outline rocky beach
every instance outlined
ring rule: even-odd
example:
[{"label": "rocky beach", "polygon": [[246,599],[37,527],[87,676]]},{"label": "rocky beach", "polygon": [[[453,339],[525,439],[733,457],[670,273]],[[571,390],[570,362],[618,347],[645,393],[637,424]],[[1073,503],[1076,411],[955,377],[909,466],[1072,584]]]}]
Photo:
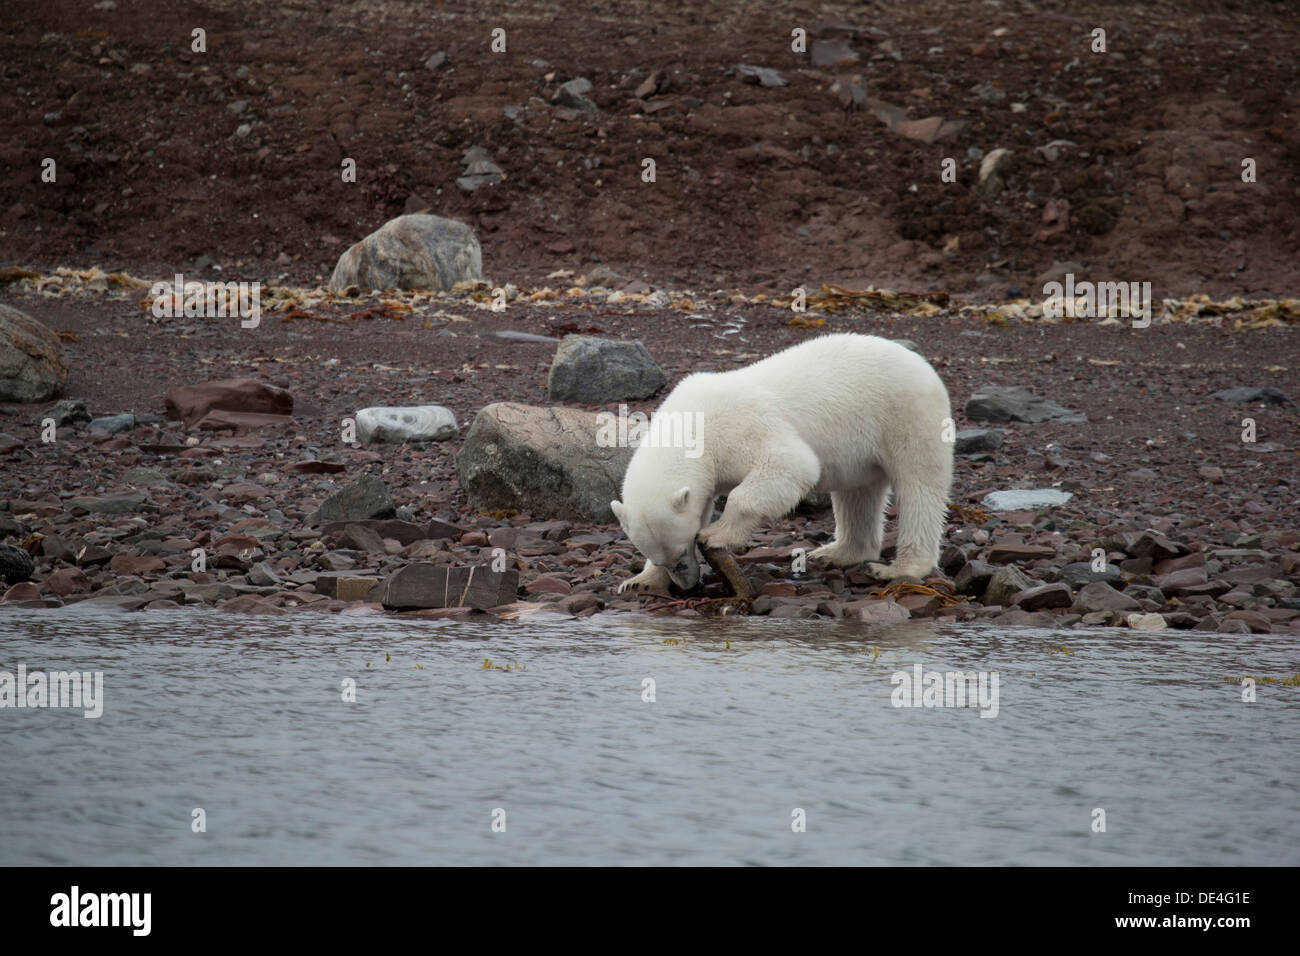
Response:
[{"label": "rocky beach", "polygon": [[[1295,334],[1300,318],[1300,179],[1286,163],[1297,147],[1293,23],[1276,4],[1226,18],[1210,4],[1085,5],[952,3],[801,11],[705,4],[716,25],[630,3],[567,13],[558,32],[547,4],[513,6],[499,39],[469,10],[441,4],[430,25],[415,5],[385,4],[384,51],[349,40],[354,9],[316,15],[300,4],[213,3],[202,9],[110,2],[44,5],[4,39],[5,104],[18,117],[0,151],[9,170],[0,238],[0,557],[6,606],[52,608],[87,602],[137,612],[197,605],[242,614],[328,613],[511,620],[538,614],[758,615],[890,623],[914,618],[1024,625],[1300,634],[1300,432]],[[643,561],[607,510],[631,449],[597,439],[602,423],[649,411],[687,373],[732,369],[828,331],[902,339],[933,364],[952,395],[956,475],[939,567],[929,579],[889,583],[804,560],[834,529],[827,500],[811,498],[736,553],[752,602],[714,572],[697,593],[617,594]],[[1120,308],[1073,296],[1074,281],[1134,284]],[[213,304],[227,284],[257,287],[257,314]],[[1068,314],[1055,314],[1038,292],[1066,282]],[[192,280],[209,284],[191,310],[184,289]],[[1096,22],[1110,28],[1104,57],[1094,47]],[[144,128],[114,119],[143,112],[156,106]],[[212,53],[190,34],[202,20]]]},{"label": "rocky beach", "polygon": [[[348,295],[272,288],[257,328],[243,328],[239,318],[153,319],[150,289],[126,277],[68,275],[21,279],[6,288],[6,301],[54,329],[71,359],[65,400],[0,407],[5,542],[31,559],[6,557],[6,604],[45,608],[86,601],[143,611],[191,604],[254,614],[325,612],[508,620],[539,613],[759,614],[890,623],[915,617],[1026,625],[1300,633],[1300,534],[1297,529],[1297,387],[1284,305],[1171,304],[1144,329],[1118,319],[1058,322],[1013,306],[944,304],[888,294],[812,294],[805,314],[758,293],[620,293],[581,275],[581,284],[517,291],[500,312],[487,285],[453,292]],[[655,399],[552,403],[548,383],[561,341],[631,341],[669,384],[693,370],[732,368],[826,331],[854,331],[911,341],[939,371],[953,396],[957,469],[940,571],[923,583],[882,584],[860,570],[827,569],[798,558],[830,538],[835,523],[824,501],[813,500],[759,533],[738,558],[756,600],[741,608],[717,574],[696,595],[615,593],[642,561],[606,510],[617,491],[619,450],[595,442],[596,414],[653,410]],[[363,408],[432,405],[448,409],[457,428],[433,421],[437,439],[402,441],[382,430],[362,442],[347,430]],[[644,392],[645,371],[620,366],[591,386]]]}]

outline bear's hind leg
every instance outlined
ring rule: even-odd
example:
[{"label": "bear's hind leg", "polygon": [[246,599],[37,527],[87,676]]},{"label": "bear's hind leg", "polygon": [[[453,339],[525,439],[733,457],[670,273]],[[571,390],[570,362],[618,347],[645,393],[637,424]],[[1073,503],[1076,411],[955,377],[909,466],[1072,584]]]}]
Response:
[{"label": "bear's hind leg", "polygon": [[874,470],[871,483],[859,487],[831,493],[835,520],[835,537],[832,542],[811,552],[809,557],[837,566],[852,566],[865,561],[873,561],[879,559],[883,538],[884,506],[890,488],[882,471]]},{"label": "bear's hind leg", "polygon": [[938,467],[933,474],[909,475],[908,480],[895,485],[899,529],[897,553],[894,561],[888,565],[870,564],[867,569],[876,577],[887,581],[904,576],[922,579],[936,567],[939,556],[939,547],[946,521],[950,472]]}]

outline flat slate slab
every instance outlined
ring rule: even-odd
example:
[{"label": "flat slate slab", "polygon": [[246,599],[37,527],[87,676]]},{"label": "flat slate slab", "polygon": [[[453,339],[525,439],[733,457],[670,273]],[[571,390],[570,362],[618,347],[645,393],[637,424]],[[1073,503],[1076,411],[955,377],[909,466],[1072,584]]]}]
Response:
[{"label": "flat slate slab", "polygon": [[485,609],[514,602],[518,597],[519,572],[514,569],[498,572],[486,567],[442,567],[427,563],[415,563],[402,568],[383,581],[376,598],[386,608],[394,610],[463,607]]}]

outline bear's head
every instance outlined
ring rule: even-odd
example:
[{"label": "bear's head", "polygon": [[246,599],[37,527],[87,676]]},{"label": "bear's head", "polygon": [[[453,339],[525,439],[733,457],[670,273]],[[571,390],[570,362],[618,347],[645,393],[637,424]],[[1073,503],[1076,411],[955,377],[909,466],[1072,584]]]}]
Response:
[{"label": "bear's head", "polygon": [[696,549],[696,538],[704,523],[703,503],[689,486],[683,486],[667,498],[652,496],[646,499],[630,495],[628,487],[623,490],[630,503],[611,500],[610,507],[630,540],[653,564],[664,569],[675,584],[683,590],[693,589],[700,580],[700,569]]}]

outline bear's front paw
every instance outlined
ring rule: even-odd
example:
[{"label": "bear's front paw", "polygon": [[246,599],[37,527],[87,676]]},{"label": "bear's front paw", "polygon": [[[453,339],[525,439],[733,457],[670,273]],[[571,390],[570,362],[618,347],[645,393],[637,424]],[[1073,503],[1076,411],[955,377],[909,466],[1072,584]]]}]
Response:
[{"label": "bear's front paw", "polygon": [[617,589],[617,593],[621,594],[629,590],[657,590],[666,591],[670,583],[670,579],[665,569],[649,564],[642,572],[622,582]]},{"label": "bear's front paw", "polygon": [[728,550],[734,550],[744,547],[748,542],[748,534],[739,532],[721,519],[698,532],[697,541],[702,549],[717,548]]}]

